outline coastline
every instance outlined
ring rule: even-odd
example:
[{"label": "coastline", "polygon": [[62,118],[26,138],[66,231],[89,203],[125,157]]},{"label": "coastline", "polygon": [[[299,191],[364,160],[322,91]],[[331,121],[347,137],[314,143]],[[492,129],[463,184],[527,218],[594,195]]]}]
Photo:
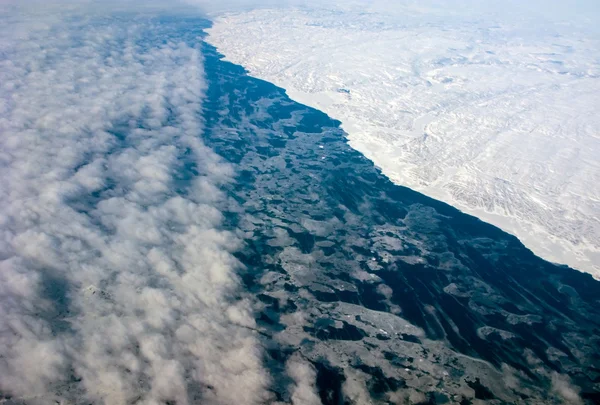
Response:
[{"label": "coastline", "polygon": [[[244,67],[251,76],[270,82],[284,89],[292,100],[319,110],[341,122],[341,127],[347,135],[349,145],[373,162],[393,183],[410,188],[427,196],[444,202],[467,214],[471,215],[491,224],[516,237],[536,255],[550,262],[569,266],[579,271],[590,274],[600,281],[600,262],[593,259],[600,256],[600,250],[591,244],[583,242],[576,245],[565,239],[551,234],[538,223],[509,215],[505,215],[497,210],[491,211],[468,205],[453,197],[441,181],[421,185],[416,182],[406,182],[406,176],[401,175],[403,170],[411,170],[412,163],[393,161],[384,156],[386,145],[373,143],[376,141],[363,134],[373,130],[368,123],[363,124],[357,120],[350,120],[339,116],[334,105],[344,94],[328,91],[309,93],[296,88],[291,82],[269,74],[262,74],[261,69],[244,59],[242,54],[232,54],[221,38],[217,37],[220,28],[217,24],[227,24],[216,19],[208,30],[207,42],[214,46],[224,55],[226,60]],[[419,126],[412,129],[412,133],[422,132],[429,122],[426,116],[416,120],[422,120]]]}]

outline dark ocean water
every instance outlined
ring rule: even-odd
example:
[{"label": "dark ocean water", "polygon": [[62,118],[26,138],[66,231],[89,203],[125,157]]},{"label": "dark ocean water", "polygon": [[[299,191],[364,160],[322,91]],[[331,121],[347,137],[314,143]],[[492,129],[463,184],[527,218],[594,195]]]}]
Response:
[{"label": "dark ocean water", "polygon": [[[212,46],[202,43],[209,89],[204,105],[206,125],[204,142],[235,167],[236,181],[228,186],[227,224],[245,239],[245,247],[237,256],[245,266],[243,277],[247,289],[257,300],[257,318],[267,351],[264,360],[274,373],[274,390],[282,400],[288,400],[284,362],[293,353],[300,352],[318,371],[317,381],[323,404],[341,404],[350,400],[341,388],[352,369],[364,379],[374,402],[395,403],[389,392],[422,393],[421,403],[469,403],[478,399],[501,403],[554,403],[558,398],[552,388],[552,372],[568,375],[588,402],[598,401],[600,376],[600,284],[589,275],[541,260],[509,234],[449,206],[391,182],[363,155],[349,147],[339,123],[321,112],[291,101],[282,89],[247,75],[243,68],[224,61]],[[304,314],[301,321],[293,320],[295,312]],[[506,383],[511,375],[517,383]]]},{"label": "dark ocean water", "polygon": [[[211,23],[193,16],[154,17],[124,13],[111,18],[85,21],[85,26],[151,23],[135,46],[148,51],[181,42],[202,49],[208,94],[202,101],[204,128],[197,136],[233,167],[234,179],[223,186],[224,197],[217,210],[225,215],[224,227],[244,242],[236,253],[244,288],[225,300],[247,299],[254,306],[257,328],[240,325],[260,339],[264,365],[270,375],[270,390],[279,403],[292,403],[293,378],[286,366],[287,360],[300,358],[314,367],[316,389],[323,405],[361,404],[562,404],[565,392],[579,392],[584,404],[600,403],[600,283],[589,275],[541,260],[510,235],[452,207],[390,182],[369,160],[349,146],[339,123],[321,112],[290,100],[283,89],[249,76],[242,67],[227,62],[207,41],[204,31]],[[35,315],[48,318],[52,336],[78,336],[71,297],[82,291],[67,278],[45,276],[43,296],[56,305],[51,312]],[[104,188],[67,204],[105,235],[112,233],[98,218],[98,205],[116,196],[126,198],[128,183],[109,173]],[[85,381],[73,368],[71,375],[48,388],[54,397],[15,398],[0,391],[0,403],[21,404],[57,403],[63,399],[79,404],[102,403],[87,399]],[[171,195],[187,196],[198,177],[211,173],[185,143],[175,143],[178,170]],[[143,112],[138,118],[109,123],[116,150],[131,148],[129,137],[145,124]],[[133,374],[127,368],[128,383],[140,392],[130,403],[142,403],[155,374]],[[213,387],[186,381],[190,402],[211,402]],[[90,290],[99,308],[119,308],[101,285]],[[118,31],[115,48],[130,46],[127,30]],[[170,109],[165,120],[172,126],[180,125],[181,115]],[[152,58],[140,58],[136,63],[152,65]],[[219,332],[217,339],[228,339],[227,333]],[[196,366],[181,362],[189,371]]]}]

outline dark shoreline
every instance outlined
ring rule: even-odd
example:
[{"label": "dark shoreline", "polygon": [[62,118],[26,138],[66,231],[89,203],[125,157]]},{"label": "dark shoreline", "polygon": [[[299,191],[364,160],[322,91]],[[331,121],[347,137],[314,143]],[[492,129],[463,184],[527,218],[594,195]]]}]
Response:
[{"label": "dark shoreline", "polygon": [[[368,159],[349,147],[338,122],[318,111],[291,101],[281,88],[247,75],[243,68],[224,61],[213,46],[203,43],[209,91],[204,105],[207,127],[204,142],[237,168],[237,181],[226,190],[231,199],[228,220],[230,227],[244,231],[245,249],[237,255],[246,268],[243,278],[249,291],[263,297],[258,321],[262,330],[270,337],[271,353],[291,353],[299,348],[287,345],[289,326],[281,317],[298,310],[309,314],[300,352],[325,374],[335,370],[343,381],[342,367],[351,366],[370,376],[368,384],[375,400],[383,400],[387,391],[378,386],[385,377],[412,384],[403,372],[410,356],[403,356],[400,346],[421,345],[421,338],[372,334],[356,319],[336,324],[332,309],[343,303],[385,313],[401,311],[397,315],[424,331],[422,350],[429,351],[430,342],[444,342],[450,354],[439,355],[439,366],[449,369],[453,384],[441,384],[425,395],[443,391],[455,402],[469,385],[475,398],[485,393],[485,399],[556,402],[550,389],[552,372],[567,374],[591,398],[595,395],[600,373],[593,365],[600,363],[600,283],[589,275],[539,259],[513,236],[445,204],[392,183]],[[472,378],[473,372],[451,358],[453,351],[484,360],[497,371],[506,363],[519,375],[520,388],[494,392],[492,377]],[[322,358],[323,346],[335,354],[346,341],[380,352],[371,359],[354,359],[356,364],[345,365],[353,356],[352,352],[332,355],[334,360]],[[274,368],[288,356],[279,354],[266,359]],[[371,364],[381,361],[387,351],[390,361],[376,372]],[[371,274],[379,281],[359,280],[356,274]],[[435,364],[435,352],[424,355]]]}]

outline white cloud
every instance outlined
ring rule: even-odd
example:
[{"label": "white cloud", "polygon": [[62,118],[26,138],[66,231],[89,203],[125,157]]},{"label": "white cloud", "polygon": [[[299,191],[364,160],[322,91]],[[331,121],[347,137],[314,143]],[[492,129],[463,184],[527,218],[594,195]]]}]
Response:
[{"label": "white cloud", "polygon": [[[96,403],[122,404],[139,397],[144,404],[158,404],[170,399],[180,404],[193,403],[189,395],[201,393],[203,404],[252,404],[265,402],[268,375],[262,367],[260,346],[251,329],[254,323],[249,301],[232,298],[240,294],[236,271],[240,265],[232,254],[241,242],[234,235],[221,229],[220,185],[231,180],[232,169],[201,142],[201,101],[206,87],[200,51],[178,38],[168,38],[164,44],[141,45],[148,35],[160,32],[161,26],[149,19],[82,14],[77,7],[61,13],[51,7],[33,16],[17,8],[4,7],[0,40],[0,225],[0,392],[22,398],[87,399]],[[196,165],[199,175],[187,185],[186,193],[177,196],[174,190],[175,176],[181,169],[181,158],[185,150],[191,151],[190,164]]]},{"label": "white cloud", "polygon": [[559,374],[553,371],[551,378],[552,386],[552,390],[554,394],[558,395],[558,397],[562,399],[565,404],[578,405],[584,404],[578,392],[578,388],[572,385],[568,376]]},{"label": "white cloud", "polygon": [[292,394],[291,401],[293,405],[320,405],[321,401],[317,393],[316,384],[316,372],[310,363],[304,360],[298,355],[293,355],[286,363],[286,370],[288,374],[294,382],[291,392]]},{"label": "white cloud", "polygon": [[348,367],[345,371],[346,380],[344,381],[342,389],[345,397],[357,404],[371,405],[373,402],[366,386],[366,376],[363,372],[349,368]]}]

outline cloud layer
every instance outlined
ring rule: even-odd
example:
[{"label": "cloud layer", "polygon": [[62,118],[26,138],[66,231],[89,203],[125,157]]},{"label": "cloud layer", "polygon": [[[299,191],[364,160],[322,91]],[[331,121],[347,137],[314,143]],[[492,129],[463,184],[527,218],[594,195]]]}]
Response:
[{"label": "cloud layer", "polygon": [[236,272],[240,265],[232,255],[240,242],[234,235],[221,229],[220,185],[229,181],[233,170],[201,142],[201,102],[205,87],[201,54],[194,46],[194,30],[183,34],[167,22],[128,15],[87,17],[74,11],[33,16],[5,5],[1,11],[0,48],[0,289],[0,393],[32,402],[84,398],[95,403],[117,404],[128,403],[160,404],[171,400],[183,405],[201,397],[204,404],[249,404],[265,402],[268,378],[262,366],[249,303],[240,297]]}]

